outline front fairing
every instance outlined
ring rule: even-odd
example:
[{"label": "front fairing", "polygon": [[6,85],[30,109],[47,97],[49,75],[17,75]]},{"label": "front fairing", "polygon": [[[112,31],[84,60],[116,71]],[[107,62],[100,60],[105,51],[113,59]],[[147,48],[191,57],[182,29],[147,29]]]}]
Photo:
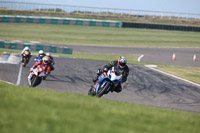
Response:
[{"label": "front fairing", "polygon": [[[118,85],[121,81],[122,79],[122,75],[116,68],[112,67],[107,73],[105,72],[100,75],[97,81],[97,82],[94,87],[96,90],[97,93],[99,89],[100,88],[105,87],[103,86],[107,83],[105,82],[110,82],[112,86],[113,85],[114,85],[113,87]],[[108,89],[107,91],[109,91]]]},{"label": "front fairing", "polygon": [[106,77],[107,79],[107,73],[105,72],[101,74],[98,78],[97,82],[94,87],[96,90],[97,93],[99,88],[100,87],[102,87],[100,85],[103,81],[103,79],[104,81]]},{"label": "front fairing", "polygon": [[[38,67],[33,69],[33,73],[37,76],[43,77],[42,76],[44,75],[41,73],[44,73],[44,67],[39,65]],[[42,74],[42,75],[41,76],[41,74]]]}]

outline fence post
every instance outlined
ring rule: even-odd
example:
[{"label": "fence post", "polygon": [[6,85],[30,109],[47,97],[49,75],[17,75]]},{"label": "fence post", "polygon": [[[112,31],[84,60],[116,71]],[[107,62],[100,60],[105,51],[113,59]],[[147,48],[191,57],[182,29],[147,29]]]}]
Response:
[{"label": "fence post", "polygon": [[84,8],[84,16],[86,13],[86,8]]},{"label": "fence post", "polygon": [[34,10],[34,4],[32,4],[32,10]]},{"label": "fence post", "polygon": [[131,17],[131,13],[132,11],[130,9],[129,16],[130,17]]},{"label": "fence post", "polygon": [[54,12],[56,12],[57,5],[56,7],[55,5]]},{"label": "fence post", "polygon": [[39,5],[39,13],[40,11],[41,5]]},{"label": "fence post", "polygon": [[64,11],[65,7],[64,5],[62,10],[63,14],[65,11],[65,9]]},{"label": "fence post", "polygon": [[49,12],[49,5],[47,5],[47,12]]},{"label": "fence post", "polygon": [[5,2],[3,2],[3,8],[5,8]]}]

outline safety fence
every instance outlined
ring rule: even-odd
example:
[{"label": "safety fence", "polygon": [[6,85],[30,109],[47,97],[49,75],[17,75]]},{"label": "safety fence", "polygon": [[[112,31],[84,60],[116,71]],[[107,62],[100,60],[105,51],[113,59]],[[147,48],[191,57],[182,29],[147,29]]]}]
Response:
[{"label": "safety fence", "polygon": [[125,28],[140,28],[153,29],[157,29],[168,30],[172,30],[185,31],[189,31],[200,32],[200,27],[196,26],[188,26],[180,25],[164,24],[159,24],[145,23],[129,22],[122,22],[122,27]]},{"label": "safety fence", "polygon": [[0,22],[8,22],[25,23],[31,23],[48,24],[61,24],[78,25],[92,26],[109,27],[121,27],[121,22],[119,21],[112,21],[104,20],[86,19],[71,18],[53,17],[49,17],[31,16],[18,16],[4,15],[0,15]]},{"label": "safety fence", "polygon": [[153,17],[151,18],[157,18],[170,20],[174,19],[178,20],[182,20],[186,21],[191,19],[198,20],[200,19],[200,14],[188,13],[173,12],[153,11],[143,10],[131,9],[127,9],[107,8],[92,7],[82,6],[78,6],[59,4],[45,4],[41,2],[42,3],[32,3],[27,0],[25,1],[27,2],[22,2],[14,0],[0,0],[0,8],[6,9],[19,10],[29,11],[40,12],[55,13],[55,12],[59,13],[68,14],[75,14],[88,15],[107,16],[118,16],[128,18],[132,17],[137,18],[145,18],[151,16]]},{"label": "safety fence", "polygon": [[73,50],[71,48],[65,47],[61,47],[53,45],[45,45],[40,43],[32,42],[28,42],[14,41],[10,41],[0,40],[0,48],[15,49],[22,50],[23,48],[27,46],[28,47],[33,51],[37,51],[42,50],[46,52],[57,53],[68,54],[72,54]]},{"label": "safety fence", "polygon": [[49,24],[59,24],[76,25],[95,26],[108,27],[127,28],[140,28],[153,29],[172,30],[187,31],[191,31],[200,32],[200,27],[198,26],[185,26],[181,25],[163,24],[144,23],[133,22],[129,22],[113,21],[98,20],[88,19],[69,18],[53,17],[48,17],[30,16],[18,16],[4,15],[0,15],[0,22],[5,22],[24,23],[30,23]]}]

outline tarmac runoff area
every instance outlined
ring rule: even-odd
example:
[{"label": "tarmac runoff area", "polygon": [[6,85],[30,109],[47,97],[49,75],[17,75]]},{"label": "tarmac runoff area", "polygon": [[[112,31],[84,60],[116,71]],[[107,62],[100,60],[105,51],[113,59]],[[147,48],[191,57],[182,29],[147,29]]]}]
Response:
[{"label": "tarmac runoff area", "polygon": [[[131,70],[127,81],[123,86],[123,91],[119,94],[114,92],[101,97],[115,100],[124,101],[152,106],[156,106],[160,107],[169,108],[188,111],[196,112],[200,113],[200,88],[198,84],[190,83],[192,82],[161,72],[154,68],[157,66],[148,66],[132,64],[127,64]],[[38,88],[44,88],[53,89],[59,91],[78,93],[82,93],[87,95],[89,88],[92,83],[92,78],[96,73],[97,68],[101,67],[109,62],[104,61],[100,61],[80,59],[73,58],[59,57],[55,57],[55,69],[48,78],[39,85]],[[31,59],[27,67],[20,67],[22,66],[20,62],[21,57],[15,53],[9,55],[4,52],[4,57],[0,56],[0,80],[6,81],[14,84],[28,86],[27,77],[28,76],[30,67],[34,64],[34,55]],[[14,63],[13,59],[19,61]]]}]

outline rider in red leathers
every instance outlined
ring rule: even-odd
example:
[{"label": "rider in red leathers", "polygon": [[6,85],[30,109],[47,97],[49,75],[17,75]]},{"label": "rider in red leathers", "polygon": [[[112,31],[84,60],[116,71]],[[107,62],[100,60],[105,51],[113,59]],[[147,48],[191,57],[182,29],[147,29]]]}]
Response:
[{"label": "rider in red leathers", "polygon": [[[49,62],[50,64],[50,58],[48,56],[44,56],[42,60],[42,62],[38,62],[34,64],[30,71],[33,71],[31,70],[35,68],[39,65],[40,65],[45,68],[44,69],[44,70],[47,77],[50,73],[51,68]],[[31,80],[31,79],[34,74],[35,73],[31,73],[28,77],[29,80]]]}]

